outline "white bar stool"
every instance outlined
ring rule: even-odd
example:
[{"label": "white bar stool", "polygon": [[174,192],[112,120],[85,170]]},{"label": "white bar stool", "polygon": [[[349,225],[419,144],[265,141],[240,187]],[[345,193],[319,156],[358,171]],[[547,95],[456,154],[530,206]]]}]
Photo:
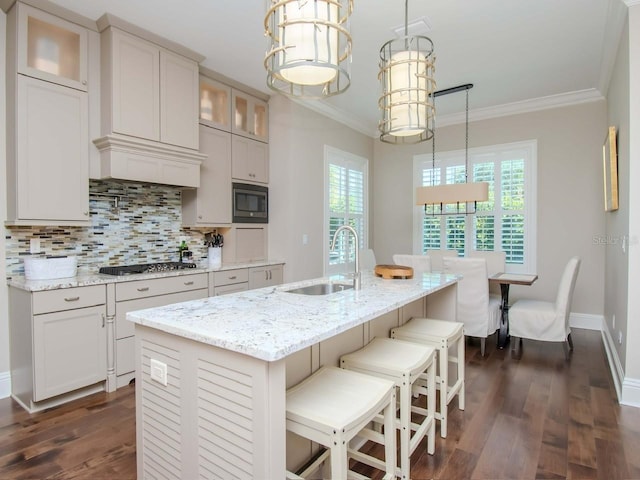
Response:
[{"label": "white bar stool", "polygon": [[[319,468],[326,459],[330,457],[331,471],[330,478],[334,480],[346,480],[348,473],[357,478],[367,478],[348,470],[348,459],[356,452],[349,448],[349,441],[360,434],[383,444],[385,448],[385,461],[376,459],[378,468],[386,473],[383,479],[390,480],[395,478],[396,453],[395,423],[395,384],[391,381],[334,367],[323,367],[312,375],[287,391],[286,398],[286,429],[326,447],[326,451],[299,475],[287,472],[286,479],[303,479]],[[382,434],[366,428],[369,423],[383,410],[384,432],[393,434]]]},{"label": "white bar stool", "polygon": [[[437,386],[440,390],[440,403],[439,410],[435,414],[435,418],[440,421],[440,432],[442,439],[447,437],[447,427],[448,405],[454,397],[458,394],[458,403],[460,411],[465,409],[465,377],[464,373],[465,341],[463,323],[425,318],[413,318],[401,327],[391,329],[391,337],[397,339],[429,345],[438,349],[439,370],[436,379]],[[449,361],[457,364],[457,379],[451,386],[449,382],[449,372],[448,365]],[[449,347],[457,346],[457,356],[449,355]]]},{"label": "white bar stool", "polygon": [[[436,352],[434,348],[420,344],[386,338],[374,338],[371,342],[358,351],[341,356],[340,363],[342,368],[364,373],[393,381],[400,392],[399,409],[399,419],[396,424],[400,434],[400,468],[396,475],[406,480],[410,479],[410,457],[425,436],[428,437],[427,453],[433,454],[435,450],[435,415],[436,400],[435,372],[436,366],[434,362]],[[426,396],[426,409],[412,405],[412,394],[421,394]],[[411,417],[412,412],[424,417],[420,423],[413,423]],[[361,463],[367,463],[364,459]]]}]

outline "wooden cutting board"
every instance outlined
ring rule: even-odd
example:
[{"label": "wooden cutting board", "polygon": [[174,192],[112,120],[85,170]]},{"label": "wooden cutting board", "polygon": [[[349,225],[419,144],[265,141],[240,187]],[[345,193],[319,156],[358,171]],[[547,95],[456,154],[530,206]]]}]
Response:
[{"label": "wooden cutting board", "polygon": [[413,274],[414,272],[412,267],[405,266],[399,265],[376,265],[374,268],[374,274],[385,279],[408,279],[413,278]]}]

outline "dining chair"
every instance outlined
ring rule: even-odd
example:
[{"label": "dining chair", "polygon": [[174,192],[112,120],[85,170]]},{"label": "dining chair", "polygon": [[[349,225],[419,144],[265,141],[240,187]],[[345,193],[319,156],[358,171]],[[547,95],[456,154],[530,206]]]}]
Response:
[{"label": "dining chair", "polygon": [[459,257],[457,250],[443,249],[433,249],[426,251],[425,255],[429,257],[431,262],[431,271],[436,272],[443,272],[443,258],[448,257]]},{"label": "dining chair", "polygon": [[512,350],[517,353],[523,338],[535,340],[554,342],[563,342],[565,356],[568,360],[573,347],[569,320],[572,298],[581,260],[577,257],[572,257],[568,262],[564,270],[559,286],[555,302],[526,299],[517,300],[509,309],[509,326],[512,344]]},{"label": "dining chair", "polygon": [[372,249],[361,249],[359,252],[360,268],[366,270],[373,270],[377,264],[374,252]]},{"label": "dining chair", "polygon": [[396,265],[400,265],[412,267],[414,271],[414,274],[431,273],[431,260],[428,256],[424,255],[400,254],[393,254],[393,260]]},{"label": "dining chair", "polygon": [[489,295],[489,285],[487,271],[487,261],[483,258],[470,258],[444,257],[443,262],[443,269],[445,273],[453,273],[461,276],[458,282],[457,293],[457,321],[464,323],[464,336],[479,337],[481,341],[481,356],[485,355],[486,338],[490,335],[494,334],[499,327],[500,315],[500,300]]},{"label": "dining chair", "polygon": [[[505,272],[506,264],[506,253],[503,251],[491,251],[471,250],[468,255],[469,258],[484,258],[487,262],[487,270],[488,278],[496,274]],[[499,284],[491,284],[490,282],[489,289],[490,294],[500,298],[501,294]]]}]

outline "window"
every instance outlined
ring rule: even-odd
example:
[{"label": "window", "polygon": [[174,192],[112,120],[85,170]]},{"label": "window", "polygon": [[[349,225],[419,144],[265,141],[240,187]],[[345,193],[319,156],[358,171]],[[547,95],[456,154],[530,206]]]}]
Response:
[{"label": "window", "polygon": [[[433,207],[416,206],[414,221],[414,252],[424,253],[432,249],[452,249],[463,255],[472,250],[501,250],[506,252],[507,272],[536,272],[536,247],[535,243],[536,217],[536,179],[537,141],[522,142],[469,149],[469,182],[489,182],[489,199],[485,202],[478,202],[475,215],[455,215],[456,205],[449,205],[444,208],[448,215],[433,215]],[[414,186],[424,186],[465,182],[465,151],[437,153],[435,165],[430,154],[414,156]]]},{"label": "window", "polygon": [[331,147],[325,146],[325,215],[324,230],[325,274],[332,274],[351,270],[355,261],[355,251],[351,234],[342,234],[338,237],[334,251],[330,253],[330,243],[336,230],[342,225],[351,225],[358,233],[360,248],[366,248],[368,235],[368,160],[364,158]]}]

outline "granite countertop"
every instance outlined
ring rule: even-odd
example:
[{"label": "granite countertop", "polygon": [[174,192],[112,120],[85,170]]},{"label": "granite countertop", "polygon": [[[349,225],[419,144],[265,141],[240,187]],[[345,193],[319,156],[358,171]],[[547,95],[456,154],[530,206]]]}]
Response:
[{"label": "granite countertop", "polygon": [[126,315],[128,320],[172,334],[244,354],[266,361],[275,361],[400,307],[456,282],[456,275],[434,274],[423,274],[407,280],[388,280],[376,277],[371,271],[362,273],[362,288],[358,291],[351,289],[327,295],[304,295],[285,292],[294,288],[325,282],[345,283],[342,277],[321,278],[198,300],[131,312]]},{"label": "granite countertop", "polygon": [[81,273],[74,277],[46,280],[28,280],[22,275],[15,275],[7,279],[7,284],[13,287],[32,292],[76,287],[105,284],[167,277],[171,277],[237,269],[255,267],[284,264],[286,262],[280,261],[259,261],[247,263],[226,264],[219,268],[210,268],[203,266],[181,270],[173,270],[162,272],[147,273],[118,276],[93,273]]}]

